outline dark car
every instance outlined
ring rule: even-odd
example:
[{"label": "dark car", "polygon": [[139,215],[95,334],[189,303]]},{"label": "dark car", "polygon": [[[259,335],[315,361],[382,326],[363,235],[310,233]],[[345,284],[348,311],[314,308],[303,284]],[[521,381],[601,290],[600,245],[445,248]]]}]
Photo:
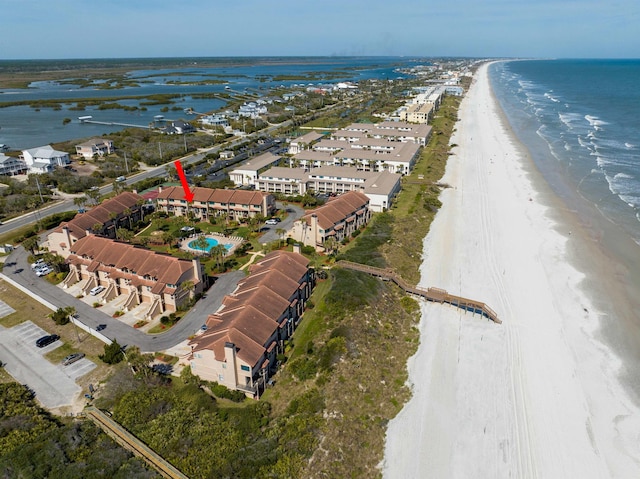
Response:
[{"label": "dark car", "polygon": [[101,331],[105,329],[106,328],[106,324],[100,324],[96,327],[96,331]]},{"label": "dark car", "polygon": [[36,346],[40,348],[44,347],[56,341],[61,338],[58,335],[54,334],[52,335],[47,335],[40,338],[36,341]]}]

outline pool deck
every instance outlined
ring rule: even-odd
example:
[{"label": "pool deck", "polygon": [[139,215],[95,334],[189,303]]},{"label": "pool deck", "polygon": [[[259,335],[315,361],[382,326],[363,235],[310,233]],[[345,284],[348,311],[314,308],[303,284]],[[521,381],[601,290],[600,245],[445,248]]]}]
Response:
[{"label": "pool deck", "polygon": [[[225,236],[221,234],[204,234],[203,237],[215,240],[220,244],[225,245],[229,244],[232,246],[227,251],[226,255],[231,255],[244,240],[243,238],[235,236]],[[200,255],[209,253],[205,251],[199,249],[190,247],[188,244],[197,239],[200,235],[193,235],[183,239],[180,244],[180,248],[181,250]]]}]

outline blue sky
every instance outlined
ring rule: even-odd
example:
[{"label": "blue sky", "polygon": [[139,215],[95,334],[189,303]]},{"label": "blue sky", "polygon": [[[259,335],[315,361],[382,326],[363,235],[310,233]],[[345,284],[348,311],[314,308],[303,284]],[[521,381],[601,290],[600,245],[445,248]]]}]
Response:
[{"label": "blue sky", "polygon": [[322,1],[246,0],[225,1],[205,0],[178,1],[174,0],[0,0],[3,14],[2,34],[0,38],[0,59],[198,56],[311,55],[395,55],[420,56],[640,58],[640,0],[448,0],[435,2],[427,0],[326,0]]}]

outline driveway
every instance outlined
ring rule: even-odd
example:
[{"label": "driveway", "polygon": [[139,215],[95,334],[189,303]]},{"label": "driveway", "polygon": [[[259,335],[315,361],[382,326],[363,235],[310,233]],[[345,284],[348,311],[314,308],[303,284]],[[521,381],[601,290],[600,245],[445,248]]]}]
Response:
[{"label": "driveway", "polygon": [[94,330],[100,323],[108,326],[100,333],[110,339],[115,340],[122,346],[138,346],[142,352],[153,352],[166,350],[185,340],[204,324],[208,315],[216,311],[221,304],[224,296],[231,293],[236,288],[237,284],[246,274],[240,270],[220,275],[216,278],[214,283],[206,294],[206,298],[198,302],[194,308],[180,321],[176,325],[166,332],[154,335],[149,335],[134,328],[102,312],[100,308],[94,308],[58,287],[49,283],[46,279],[37,277],[28,263],[27,259],[28,253],[21,247],[17,247],[6,260],[13,266],[4,268],[2,274],[8,278],[20,284],[34,295],[47,301],[57,307],[63,307],[72,306],[77,310],[78,320]]},{"label": "driveway", "polygon": [[9,329],[0,326],[0,360],[5,364],[4,368],[19,382],[27,385],[36,393],[36,397],[44,407],[49,409],[72,404],[81,389],[74,380],[94,369],[96,364],[85,358],[69,366],[55,365],[42,356],[63,344],[59,340],[43,348],[36,348],[35,341],[48,333],[30,321],[26,321]]},{"label": "driveway", "polygon": [[260,238],[260,243],[264,244],[283,239],[275,231],[279,229],[282,229],[288,232],[293,226],[294,222],[303,216],[305,212],[304,209],[296,205],[287,204],[286,208],[282,203],[277,202],[276,205],[279,210],[285,210],[287,214],[286,218],[276,225],[269,225],[263,224],[261,229],[264,233]]}]

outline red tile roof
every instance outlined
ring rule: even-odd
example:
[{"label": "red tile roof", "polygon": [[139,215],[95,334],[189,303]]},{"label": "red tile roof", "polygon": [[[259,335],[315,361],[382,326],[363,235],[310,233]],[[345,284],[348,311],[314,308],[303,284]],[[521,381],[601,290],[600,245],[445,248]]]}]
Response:
[{"label": "red tile roof", "polygon": [[184,275],[194,267],[191,261],[160,254],[128,244],[93,235],[89,235],[77,241],[71,248],[71,254],[68,261],[77,264],[79,258],[86,258],[91,260],[96,269],[103,269],[107,267],[113,267],[119,270],[127,270],[142,278],[146,276],[163,285],[170,284],[176,285],[185,280],[197,281],[195,275]]}]

